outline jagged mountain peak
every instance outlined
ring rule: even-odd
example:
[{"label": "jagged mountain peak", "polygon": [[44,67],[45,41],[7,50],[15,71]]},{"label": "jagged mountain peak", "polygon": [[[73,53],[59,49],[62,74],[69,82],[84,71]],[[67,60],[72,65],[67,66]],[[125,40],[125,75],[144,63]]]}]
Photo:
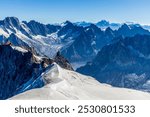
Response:
[{"label": "jagged mountain peak", "polygon": [[[85,27],[76,25],[69,21],[64,22],[66,23],[62,23],[66,25],[59,25],[59,26],[47,24],[47,25],[32,20],[29,22],[22,22],[19,28],[16,31],[16,27],[12,28],[8,28],[4,26],[0,27],[1,32],[0,30],[1,35],[4,35],[8,37],[12,34],[15,34],[18,38],[11,36],[11,42],[18,42],[15,44],[20,45],[25,45],[25,43],[30,46],[34,46],[35,50],[40,54],[43,54],[50,57],[51,58],[53,58],[57,51],[60,50],[64,50],[66,51],[64,52],[69,54],[66,56],[74,56],[77,58],[82,58],[81,55],[84,55],[86,59],[87,57],[87,53],[89,53],[93,56],[92,52],[96,53],[105,45],[110,44],[111,40],[116,37],[119,36],[125,36],[123,37],[129,36],[133,36],[139,33],[140,34],[148,34],[148,32],[137,28],[133,30],[125,30],[127,31],[121,30],[117,31],[111,30],[112,26],[112,24],[110,28],[105,27],[104,30],[96,25],[97,24],[89,24],[91,25]],[[72,48],[71,53],[67,53],[71,51],[69,49],[70,46]],[[81,53],[82,48],[83,48],[83,52]],[[106,21],[101,21],[104,22],[108,22]],[[50,54],[49,50],[50,51],[52,52]],[[75,55],[70,55],[70,54],[74,54]]]},{"label": "jagged mountain peak", "polygon": [[92,23],[84,21],[80,21],[82,22],[76,22],[74,23],[75,25],[85,27],[90,26],[91,23],[92,25]]},{"label": "jagged mountain peak", "polygon": [[121,30],[130,30],[130,27],[126,24],[125,23],[118,29]]},{"label": "jagged mountain peak", "polygon": [[113,38],[115,37],[115,34],[113,30],[109,27],[105,29],[107,30],[104,31],[105,35],[107,35]]},{"label": "jagged mountain peak", "polygon": [[86,32],[92,31],[94,33],[101,34],[102,32],[102,31],[98,26],[94,24],[91,24],[85,28],[86,30]]},{"label": "jagged mountain peak", "polygon": [[72,24],[72,22],[68,20],[63,23],[65,24]]},{"label": "jagged mountain peak", "polygon": [[63,27],[73,27],[74,25],[72,22],[67,20],[68,21],[66,21],[60,25]]},{"label": "jagged mountain peak", "polygon": [[106,34],[111,33],[113,32],[113,31],[109,26],[107,29],[106,27],[105,33],[108,33]]},{"label": "jagged mountain peak", "polygon": [[124,24],[116,31],[116,35],[118,36],[122,36],[121,35],[125,37],[129,36],[130,37],[137,35],[138,34],[143,35],[147,34],[145,35],[150,35],[150,32],[149,31],[144,29],[140,26],[135,26],[137,25],[132,26],[126,25],[128,24]]},{"label": "jagged mountain peak", "polygon": [[45,25],[41,23],[34,20],[31,20],[27,23],[30,24],[40,24]]},{"label": "jagged mountain peak", "polygon": [[105,31],[114,31],[109,27],[107,28],[106,29]]},{"label": "jagged mountain peak", "polygon": [[7,17],[3,20],[5,25],[7,26],[11,26],[12,27],[10,28],[15,27],[18,29],[20,26],[20,22],[18,18],[14,17]]},{"label": "jagged mountain peak", "polygon": [[109,22],[105,20],[102,20],[98,22],[97,25],[100,26],[109,26],[111,24]]},{"label": "jagged mountain peak", "polygon": [[89,24],[91,25],[86,28],[88,28],[99,29],[95,24]]},{"label": "jagged mountain peak", "polygon": [[19,22],[19,19],[16,17],[7,17],[3,20],[10,21],[15,21]]}]

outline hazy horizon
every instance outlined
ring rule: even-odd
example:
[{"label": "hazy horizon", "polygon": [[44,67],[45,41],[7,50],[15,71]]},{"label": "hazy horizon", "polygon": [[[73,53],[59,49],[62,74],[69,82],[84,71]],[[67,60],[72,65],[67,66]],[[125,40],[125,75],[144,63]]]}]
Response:
[{"label": "hazy horizon", "polygon": [[150,10],[149,6],[150,2],[149,0],[73,0],[36,0],[38,1],[32,0],[1,0],[1,5],[0,10],[4,12],[0,12],[0,20],[4,19],[6,17],[14,16],[18,18],[22,21],[24,20],[26,21],[35,20],[45,24],[50,23],[52,24],[65,22],[67,20],[74,22],[82,21],[91,22],[95,23],[101,20],[106,20],[110,22],[119,23],[132,22],[147,25],[145,24],[150,25],[150,15],[148,15]]}]

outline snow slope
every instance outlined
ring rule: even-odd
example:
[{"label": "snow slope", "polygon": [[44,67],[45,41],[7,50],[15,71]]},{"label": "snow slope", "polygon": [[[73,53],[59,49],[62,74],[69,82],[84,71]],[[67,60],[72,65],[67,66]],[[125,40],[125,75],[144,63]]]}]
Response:
[{"label": "snow slope", "polygon": [[34,89],[15,96],[10,99],[13,100],[36,100],[34,99],[41,100],[47,100],[66,99],[80,100],[85,99],[96,99],[100,100],[107,99],[111,99],[115,100],[120,99],[150,99],[150,94],[144,92],[133,90],[128,89],[111,87],[110,85],[102,84],[95,80],[94,78],[87,76],[82,75],[73,71],[66,70],[61,68],[56,64],[55,64],[50,68],[46,71],[46,72],[42,74],[41,78],[44,79],[45,83],[45,86],[41,88],[37,89]]}]

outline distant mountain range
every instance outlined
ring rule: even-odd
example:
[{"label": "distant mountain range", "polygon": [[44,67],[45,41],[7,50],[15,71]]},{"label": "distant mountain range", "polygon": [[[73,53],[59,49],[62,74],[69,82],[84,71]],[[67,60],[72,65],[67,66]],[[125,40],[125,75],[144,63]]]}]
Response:
[{"label": "distant mountain range", "polygon": [[[19,19],[15,17],[8,17],[3,20],[0,20],[0,67],[0,72],[2,75],[0,78],[1,87],[0,94],[0,99],[5,99],[12,96],[30,89],[43,87],[45,85],[40,76],[55,62],[56,63],[63,68],[71,70],[78,68],[77,71],[83,74],[93,76],[97,80],[103,83],[107,83],[118,87],[122,87],[135,89],[139,90],[150,91],[150,78],[149,74],[150,64],[150,37],[149,26],[142,26],[138,24],[130,23],[126,23],[122,24],[118,23],[110,23],[107,21],[103,20],[97,23],[93,23],[81,22],[73,23],[69,21],[59,24],[43,24],[33,20],[29,22],[23,21],[19,21]],[[70,63],[74,65],[72,69]],[[81,62],[83,66],[81,68]]]},{"label": "distant mountain range", "polygon": [[109,23],[111,22],[104,20],[102,20],[96,23],[86,22],[85,21],[73,23],[79,26],[81,26],[86,27],[92,25],[90,24],[94,24],[103,30],[104,30],[109,27],[113,30],[118,30],[123,24],[127,24],[129,26],[140,26],[144,28],[145,29],[150,31],[150,25],[142,25],[132,22],[117,23]]},{"label": "distant mountain range", "polygon": [[119,38],[117,42],[103,47],[92,61],[93,62],[89,62],[84,66],[76,70],[79,71],[77,72],[95,77],[98,81],[109,84],[114,85],[112,86],[131,88],[141,90],[150,91],[150,75],[149,71],[150,67],[150,36],[145,35],[141,36],[142,35],[137,35],[133,37],[128,37],[124,39],[123,38]]},{"label": "distant mountain range", "polygon": [[[111,43],[114,38],[120,36],[126,37],[129,36],[133,36],[137,34],[139,34],[144,35],[142,34],[150,35],[149,31],[136,24],[129,25],[125,24],[122,25],[118,23],[110,23],[104,20],[101,21],[95,24],[89,23],[84,28],[81,24],[83,23],[73,23],[69,21],[64,22],[60,25],[56,25],[48,24],[46,25],[32,20],[32,21],[28,22],[24,21],[20,22],[17,18],[13,17],[8,17],[0,21],[0,36],[1,34],[0,41],[1,43],[5,43],[9,40],[13,45],[18,46],[23,46],[30,47],[34,48],[36,52],[42,56],[44,55],[53,58],[59,50],[70,62],[85,61],[92,60],[97,54],[100,49],[106,45]],[[111,27],[114,26],[118,26],[117,30],[112,30]],[[105,30],[103,30],[103,27],[105,27]]]}]

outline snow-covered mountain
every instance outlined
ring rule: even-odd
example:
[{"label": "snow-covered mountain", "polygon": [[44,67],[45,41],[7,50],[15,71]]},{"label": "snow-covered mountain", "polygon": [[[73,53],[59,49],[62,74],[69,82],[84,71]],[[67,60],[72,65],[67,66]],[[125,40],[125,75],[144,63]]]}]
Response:
[{"label": "snow-covered mountain", "polygon": [[91,25],[85,28],[82,28],[82,32],[81,30],[80,33],[75,39],[75,40],[69,47],[62,50],[62,54],[71,61],[75,62],[76,61],[80,61],[92,59],[103,46],[109,43],[110,43],[110,42],[113,38],[113,33],[112,35],[108,35],[95,25],[93,24],[91,24]]},{"label": "snow-covered mountain", "polygon": [[34,48],[41,56],[44,55],[45,55],[51,58],[54,57],[57,52],[61,46],[60,42],[59,44],[59,39],[57,39],[53,36],[48,36],[51,34],[57,31],[60,27],[61,26],[53,25],[49,25],[51,24],[46,25],[33,21],[28,22],[28,23],[24,21],[22,22],[20,22],[17,18],[13,17],[8,17],[1,21],[0,22],[0,35],[2,35],[6,37],[8,42],[9,40],[13,45],[20,46],[25,46]]},{"label": "snow-covered mountain", "polygon": [[[24,21],[19,21],[19,19],[14,17],[8,17],[3,20],[0,20],[0,46],[1,50],[0,59],[0,68],[2,75],[0,79],[1,87],[0,94],[0,98],[4,99],[33,88],[38,88],[44,86],[44,83],[41,76],[49,67],[53,62],[55,62],[65,69],[73,70],[72,66],[68,63],[70,62],[78,67],[84,65],[84,66],[77,70],[77,71],[87,75],[91,75],[101,82],[110,84],[114,86],[130,88],[143,90],[150,91],[149,64],[150,66],[149,55],[150,45],[149,38],[150,32],[141,27],[140,25],[131,23],[125,24],[110,23],[104,20],[97,23],[98,24],[89,23],[85,26],[81,26],[87,22],[78,23],[74,23],[67,21],[58,25],[47,24],[43,24],[32,20],[33,21],[28,22]],[[33,84],[36,79],[39,79]],[[12,86],[13,88],[9,90]]]},{"label": "snow-covered mountain", "polygon": [[117,30],[116,35],[116,37],[121,36],[128,37],[132,37],[138,34],[141,35],[150,35],[150,32],[149,31],[144,29],[140,26],[134,25],[130,25],[124,24]]},{"label": "snow-covered mountain", "polygon": [[74,24],[78,26],[86,27],[91,25],[93,23],[89,22],[82,21],[80,22],[75,22]]},{"label": "snow-covered mountain", "polygon": [[121,26],[123,24],[119,23],[109,23],[111,22],[104,20],[102,20],[96,23],[88,22],[83,21],[81,22],[77,22],[73,24],[77,24],[75,25],[80,26],[86,27],[92,25],[90,24],[95,24],[96,26],[100,28],[104,31],[105,30],[109,27],[113,30],[118,30]]},{"label": "snow-covered mountain", "polygon": [[73,71],[66,70],[60,67],[56,64],[52,64],[54,65],[46,71],[42,73],[41,78],[42,79],[44,80],[45,84],[45,86],[41,88],[37,89],[33,89],[31,90],[15,96],[9,99],[14,100],[33,100],[38,99],[43,100],[48,100],[67,99],[79,100],[84,99],[96,99],[100,100],[109,99],[116,99],[114,100],[121,99],[146,99],[150,99],[150,94],[148,93],[128,89],[111,87],[111,86],[106,84],[102,84],[95,80],[94,78],[82,75]]},{"label": "snow-covered mountain", "polygon": [[76,70],[78,71],[78,72],[95,77],[98,81],[105,83],[111,84],[111,85],[119,87],[123,87],[141,90],[150,91],[149,80],[150,82],[150,75],[149,71],[150,67],[150,36],[146,35],[137,35],[133,37],[123,38],[118,38],[118,41],[106,46],[102,48],[92,62],[89,62],[84,66]]},{"label": "snow-covered mountain", "polygon": [[[0,21],[0,43],[4,44],[5,43],[9,41],[10,42],[14,45],[17,46],[29,48],[34,48],[35,51],[41,56],[48,56],[49,58],[53,58],[59,50],[70,62],[85,62],[91,60],[95,57],[100,49],[104,46],[111,43],[112,39],[120,35],[125,37],[128,36],[133,36],[137,34],[149,34],[149,32],[138,25],[122,25],[110,23],[104,20],[97,23],[98,24],[87,23],[90,24],[86,26],[78,25],[78,24],[67,21],[59,25],[45,24],[40,23],[33,20],[29,22],[23,21],[19,21],[19,19],[15,17],[8,17],[3,20]],[[112,26],[118,26],[117,30],[114,30]],[[104,31],[103,27],[106,27]],[[84,23],[86,22],[81,22]]]},{"label": "snow-covered mountain", "polygon": [[81,26],[86,27],[92,25],[90,24],[94,24],[103,30],[105,30],[109,27],[113,30],[118,30],[123,24],[127,24],[127,25],[132,27],[133,26],[138,26],[139,27],[140,26],[145,29],[150,31],[150,25],[141,25],[137,23],[131,22],[117,23],[110,23],[110,22],[106,20],[102,20],[96,23],[88,22],[86,22],[84,21],[73,23],[79,26]]},{"label": "snow-covered mountain", "polygon": [[136,25],[130,26],[126,24],[124,24],[117,30],[113,30],[109,27],[104,31],[95,25],[93,24],[89,25],[91,26],[84,27],[84,31],[81,32],[79,36],[77,36],[74,42],[68,47],[64,49],[63,49],[62,53],[66,58],[72,62],[83,61],[87,62],[88,61],[92,60],[97,54],[99,50],[106,45],[111,44],[114,40],[116,38],[122,36],[123,38],[127,37],[131,37],[137,35],[137,34],[144,35],[150,35],[150,32],[147,30],[146,30],[141,27]]},{"label": "snow-covered mountain", "polygon": [[102,20],[98,22],[97,21],[96,25],[103,30],[105,30],[109,27],[113,30],[118,30],[121,26],[123,24],[117,23],[109,23],[111,22],[104,20]]}]

